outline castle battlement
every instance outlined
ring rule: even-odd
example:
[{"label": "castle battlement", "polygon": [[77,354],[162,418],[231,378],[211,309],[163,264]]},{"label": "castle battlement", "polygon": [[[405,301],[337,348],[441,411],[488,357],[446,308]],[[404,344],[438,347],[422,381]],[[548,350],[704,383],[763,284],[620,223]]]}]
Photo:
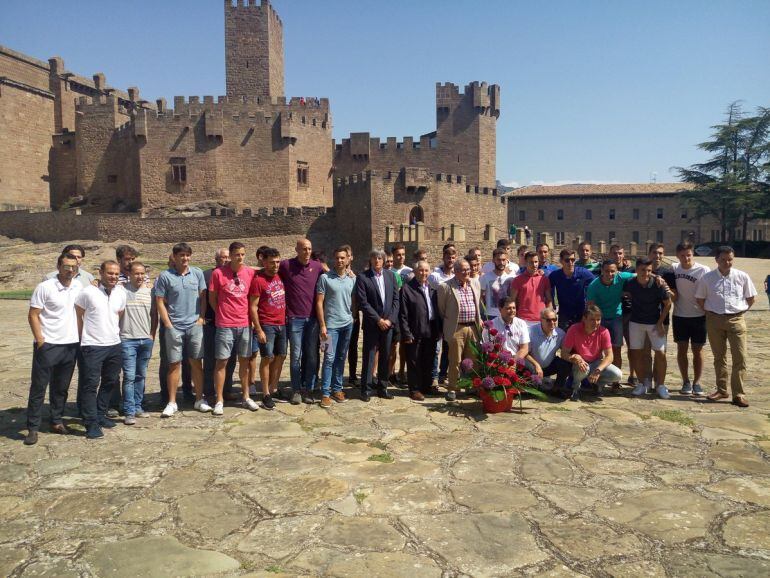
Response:
[{"label": "castle battlement", "polygon": [[232,11],[241,10],[255,10],[266,11],[278,24],[282,25],[282,22],[278,14],[272,6],[270,0],[224,0],[224,4],[225,8]]},{"label": "castle battlement", "polygon": [[247,96],[216,96],[206,95],[202,96],[174,96],[173,101],[174,105],[173,110],[166,110],[166,99],[158,99],[157,104],[158,111],[176,115],[198,115],[202,110],[215,111],[220,111],[224,114],[237,114],[245,111],[262,112],[269,109],[273,112],[287,112],[303,114],[308,116],[328,114],[330,107],[328,98],[306,97],[292,97],[287,101],[287,97]]},{"label": "castle battlement", "polygon": [[[497,198],[498,194],[498,188],[485,187],[475,184],[468,184],[466,175],[443,173],[434,173],[418,168],[406,168],[401,171],[391,171],[369,170],[342,177],[335,178],[335,186],[338,188],[354,186],[371,181],[382,181],[389,182],[404,177],[408,185],[416,184],[417,179],[439,182],[466,193]],[[505,204],[505,197],[499,197],[501,202]],[[422,182],[421,185],[427,185],[427,182]],[[415,176],[415,172],[422,173]]]},{"label": "castle battlement", "polygon": [[350,138],[343,138],[340,144],[334,144],[335,151],[342,151],[351,148],[351,141],[356,141],[355,134],[366,135],[369,145],[369,151],[375,151],[379,150],[386,151],[413,151],[428,150],[435,147],[435,141],[430,134],[422,135],[416,139],[411,136],[402,137],[400,142],[397,137],[386,137],[385,143],[378,137],[368,137],[368,133],[353,133]]}]

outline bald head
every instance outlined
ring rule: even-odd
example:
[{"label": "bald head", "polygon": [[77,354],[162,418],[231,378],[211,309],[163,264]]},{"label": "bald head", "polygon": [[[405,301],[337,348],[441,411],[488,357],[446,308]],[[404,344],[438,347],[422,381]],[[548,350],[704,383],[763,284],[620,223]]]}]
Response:
[{"label": "bald head", "polygon": [[297,239],[295,249],[297,256],[298,261],[304,265],[310,261],[312,250],[312,245],[311,241],[305,238]]}]

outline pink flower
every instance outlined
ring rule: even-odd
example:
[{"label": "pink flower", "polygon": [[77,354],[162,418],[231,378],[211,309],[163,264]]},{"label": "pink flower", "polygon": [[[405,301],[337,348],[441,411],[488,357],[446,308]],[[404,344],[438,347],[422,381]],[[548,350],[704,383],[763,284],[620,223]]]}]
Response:
[{"label": "pink flower", "polygon": [[474,362],[471,358],[466,358],[462,360],[461,364],[461,368],[463,372],[469,372],[472,370]]}]

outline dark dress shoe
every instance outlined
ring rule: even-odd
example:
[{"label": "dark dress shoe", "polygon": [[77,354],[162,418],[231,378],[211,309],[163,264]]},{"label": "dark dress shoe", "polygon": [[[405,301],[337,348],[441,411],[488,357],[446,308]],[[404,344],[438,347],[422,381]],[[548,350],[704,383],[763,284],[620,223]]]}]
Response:
[{"label": "dark dress shoe", "polygon": [[430,387],[427,392],[424,392],[424,395],[437,396],[441,395],[441,393],[437,386],[430,386]]},{"label": "dark dress shoe", "polygon": [[23,442],[24,444],[29,446],[34,445],[38,442],[38,431],[34,430],[30,430],[25,438]]},{"label": "dark dress shoe", "polygon": [[738,395],[733,398],[732,403],[733,404],[737,406],[742,408],[749,407],[749,403],[744,395]]},{"label": "dark dress shoe", "polygon": [[95,439],[100,438],[104,436],[102,429],[99,424],[89,424],[86,429],[86,438],[91,439]]},{"label": "dark dress shoe", "polygon": [[415,392],[411,392],[409,396],[411,400],[418,401],[424,401],[425,397],[422,393],[418,391],[413,391]]},{"label": "dark dress shoe", "polygon": [[53,433],[57,434],[66,435],[70,434],[70,430],[65,425],[61,423],[52,424],[50,430]]},{"label": "dark dress shoe", "polygon": [[112,428],[116,427],[116,422],[115,422],[110,419],[106,418],[103,418],[99,420],[99,425],[103,428],[111,429]]},{"label": "dark dress shoe", "polygon": [[394,395],[388,391],[389,390],[385,387],[381,387],[380,389],[379,387],[377,394],[380,398],[389,400],[394,398]]},{"label": "dark dress shoe", "polygon": [[360,396],[361,401],[364,402],[369,402],[371,398],[369,393],[365,392],[362,392]]}]

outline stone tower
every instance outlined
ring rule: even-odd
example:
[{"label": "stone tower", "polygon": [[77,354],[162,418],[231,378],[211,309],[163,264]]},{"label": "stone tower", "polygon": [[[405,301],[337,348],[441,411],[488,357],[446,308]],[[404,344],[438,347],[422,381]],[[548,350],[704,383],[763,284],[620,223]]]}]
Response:
[{"label": "stone tower", "polygon": [[442,165],[463,167],[456,172],[462,172],[474,183],[488,187],[496,187],[496,122],[500,114],[500,87],[496,85],[489,85],[485,82],[472,82],[466,86],[463,93],[455,84],[436,84],[436,134],[442,156],[447,157]]},{"label": "stone tower", "polygon": [[261,5],[255,0],[224,0],[225,25],[226,91],[228,96],[264,96],[275,97],[284,96],[284,55],[282,22],[268,0],[261,0]]}]

